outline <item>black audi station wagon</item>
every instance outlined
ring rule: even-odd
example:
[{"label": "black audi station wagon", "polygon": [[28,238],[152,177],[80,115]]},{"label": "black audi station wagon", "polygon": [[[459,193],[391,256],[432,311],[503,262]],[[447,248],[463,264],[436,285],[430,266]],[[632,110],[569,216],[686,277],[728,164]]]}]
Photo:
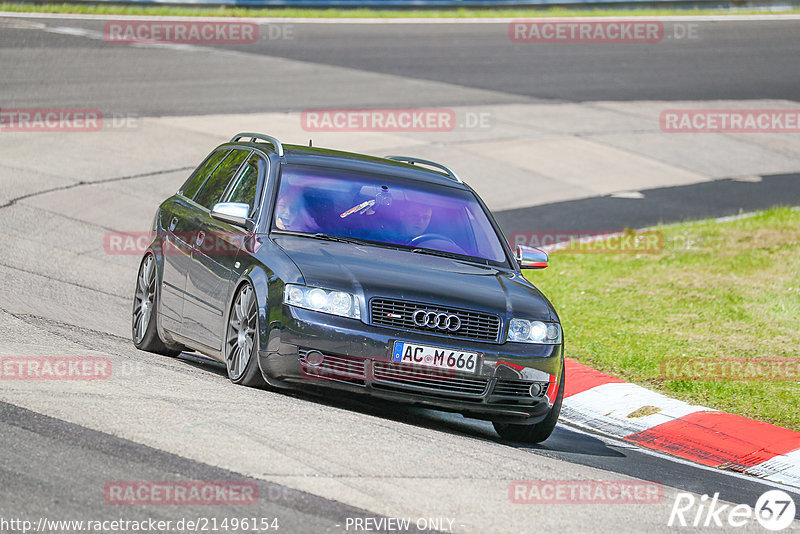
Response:
[{"label": "black audi station wagon", "polygon": [[492,421],[502,438],[540,443],[550,435],[558,419],[564,388],[563,336],[558,315],[546,297],[521,274],[521,269],[545,268],[548,255],[537,249],[519,246],[513,253],[493,217],[478,195],[447,167],[430,161],[400,156],[377,157],[281,143],[268,135],[243,133],[212,151],[175,195],[160,204],[153,223],[153,239],[140,265],[133,310],[133,342],[140,349],[170,355],[191,349],[225,363],[231,380],[238,384],[284,388],[311,386],[358,392],[396,402],[416,404]]}]

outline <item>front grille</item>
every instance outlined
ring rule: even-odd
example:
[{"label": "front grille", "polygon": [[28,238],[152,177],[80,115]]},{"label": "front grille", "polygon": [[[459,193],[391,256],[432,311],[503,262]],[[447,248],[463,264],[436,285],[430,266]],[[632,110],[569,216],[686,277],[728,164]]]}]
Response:
[{"label": "front grille", "polygon": [[429,370],[400,363],[373,361],[373,376],[376,384],[386,384],[408,389],[421,389],[438,393],[445,393],[458,396],[480,396],[484,394],[488,383],[487,379],[462,376],[457,375],[451,371],[443,370]]},{"label": "front grille", "polygon": [[[502,379],[498,379],[492,391],[492,395],[495,396],[522,398],[532,399],[530,393],[530,389],[532,382],[526,381]],[[547,388],[547,383],[540,383],[541,389],[540,393],[534,398],[539,398],[543,397]]]},{"label": "front grille", "polygon": [[350,380],[362,380],[366,378],[366,361],[362,360],[332,356],[325,353],[324,360],[320,365],[315,366],[307,364],[306,356],[310,350],[299,350],[301,368],[307,375],[323,379],[352,381]]},{"label": "front grille", "polygon": [[[498,316],[487,313],[431,305],[427,304],[377,298],[371,300],[371,321],[373,325],[443,335],[450,337],[495,343],[499,341],[501,321]],[[457,315],[461,321],[461,327],[454,332],[419,326],[414,323],[413,316],[414,312],[421,309],[450,314]]]}]

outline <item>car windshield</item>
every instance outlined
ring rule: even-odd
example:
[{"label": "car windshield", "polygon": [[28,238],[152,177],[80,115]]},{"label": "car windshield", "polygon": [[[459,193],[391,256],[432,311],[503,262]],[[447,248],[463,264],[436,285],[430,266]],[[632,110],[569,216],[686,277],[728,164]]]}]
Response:
[{"label": "car windshield", "polygon": [[506,258],[499,238],[483,209],[471,191],[423,182],[415,182],[397,178],[313,167],[287,166],[282,169],[280,185],[272,225],[273,230],[334,236],[413,248],[419,251],[459,256],[497,265],[506,264]]}]

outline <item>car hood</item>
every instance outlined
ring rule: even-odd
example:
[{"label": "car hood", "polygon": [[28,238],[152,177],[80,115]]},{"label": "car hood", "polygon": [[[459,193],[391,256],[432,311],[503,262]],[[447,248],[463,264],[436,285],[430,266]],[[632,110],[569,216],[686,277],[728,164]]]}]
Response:
[{"label": "car hood", "polygon": [[348,244],[294,236],[273,236],[274,242],[280,246],[298,267],[307,285],[348,291],[363,295],[368,302],[374,296],[491,312],[505,318],[518,317],[534,320],[553,320],[558,319],[550,303],[533,285],[520,275],[509,271],[452,259],[375,246]]}]

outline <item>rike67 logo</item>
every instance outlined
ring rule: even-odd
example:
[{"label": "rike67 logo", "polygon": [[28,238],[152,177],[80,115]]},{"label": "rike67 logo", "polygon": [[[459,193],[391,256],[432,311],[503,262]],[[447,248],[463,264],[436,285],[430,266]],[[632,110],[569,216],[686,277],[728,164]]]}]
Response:
[{"label": "rike67 logo", "polygon": [[705,494],[698,498],[689,493],[677,493],[668,521],[668,527],[690,527],[721,528],[725,529],[745,527],[755,519],[765,529],[775,532],[783,530],[790,526],[794,519],[796,511],[796,506],[792,497],[784,491],[775,489],[766,492],[760,496],[753,507],[746,504],[731,505],[719,503],[719,493],[715,493],[712,498]]}]

